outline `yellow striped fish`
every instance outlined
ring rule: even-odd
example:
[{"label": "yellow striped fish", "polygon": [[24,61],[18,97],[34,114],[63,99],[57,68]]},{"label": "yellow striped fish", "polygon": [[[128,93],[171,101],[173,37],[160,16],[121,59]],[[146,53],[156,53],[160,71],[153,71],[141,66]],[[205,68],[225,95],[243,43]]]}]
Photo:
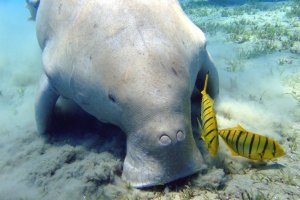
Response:
[{"label": "yellow striped fish", "polygon": [[218,149],[219,144],[218,135],[218,131],[216,118],[213,106],[214,102],[211,98],[206,92],[207,85],[208,79],[208,74],[206,74],[205,85],[204,83],[204,88],[201,92],[202,96],[201,109],[201,123],[202,121],[201,125],[198,118],[197,118],[199,129],[201,133],[201,137],[206,144],[207,147],[209,152],[212,156],[216,156]]},{"label": "yellow striped fish", "polygon": [[268,137],[253,133],[246,130],[239,125],[237,127],[233,128],[224,129],[219,131],[219,134],[225,142],[229,148],[233,156],[240,156],[245,157],[249,159],[256,160],[271,160],[271,159],[283,156],[285,154],[283,149],[279,143]]}]

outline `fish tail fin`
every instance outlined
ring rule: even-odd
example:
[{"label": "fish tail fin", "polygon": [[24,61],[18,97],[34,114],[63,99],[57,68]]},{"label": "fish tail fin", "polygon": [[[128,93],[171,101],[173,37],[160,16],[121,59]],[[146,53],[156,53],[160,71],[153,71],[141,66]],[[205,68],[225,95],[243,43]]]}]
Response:
[{"label": "fish tail fin", "polygon": [[208,74],[207,72],[205,79],[204,87],[201,93],[202,94],[206,94],[207,85],[208,79]]}]

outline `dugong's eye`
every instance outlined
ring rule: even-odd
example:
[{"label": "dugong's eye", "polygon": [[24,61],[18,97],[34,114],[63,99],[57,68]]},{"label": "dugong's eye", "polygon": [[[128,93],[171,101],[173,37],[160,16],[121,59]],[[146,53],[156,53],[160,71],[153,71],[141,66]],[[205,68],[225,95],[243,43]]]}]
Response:
[{"label": "dugong's eye", "polygon": [[108,95],[109,100],[114,103],[117,103],[116,97],[112,94],[110,92]]}]

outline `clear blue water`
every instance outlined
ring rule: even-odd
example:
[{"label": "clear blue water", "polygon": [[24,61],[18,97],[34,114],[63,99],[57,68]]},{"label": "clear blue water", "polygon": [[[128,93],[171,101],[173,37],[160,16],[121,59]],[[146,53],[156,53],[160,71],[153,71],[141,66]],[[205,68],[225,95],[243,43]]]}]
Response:
[{"label": "clear blue water", "polygon": [[[251,197],[255,198],[259,187],[269,187],[271,192],[279,199],[298,198],[300,177],[296,175],[299,170],[299,151],[294,145],[298,143],[300,111],[299,107],[300,103],[300,28],[299,1],[255,1],[261,4],[218,5],[202,1],[181,0],[182,5],[189,17],[205,32],[208,42],[208,48],[218,68],[220,79],[220,93],[216,103],[216,109],[219,126],[223,128],[234,126],[239,123],[251,130],[271,137],[279,141],[287,151],[287,156],[278,160],[278,164],[287,166],[281,171],[270,168],[259,172],[264,179],[271,178],[270,185],[246,185],[256,181],[243,174],[246,170],[255,177],[256,169],[249,168],[249,162],[232,160],[226,149],[222,148],[219,157],[212,159],[205,153],[205,149],[199,145],[209,168],[213,173],[206,175],[211,178],[193,177],[182,182],[156,188],[152,191],[143,191],[128,189],[128,185],[120,180],[125,149],[125,138],[112,128],[114,134],[96,123],[84,125],[87,131],[83,132],[71,130],[73,124],[67,125],[67,135],[59,135],[49,141],[45,141],[37,134],[34,116],[34,99],[42,68],[41,59],[41,51],[37,42],[35,30],[35,22],[28,20],[30,15],[23,0],[0,0],[0,7],[0,199],[114,199],[118,197],[149,199],[155,197],[154,190],[163,196],[169,191],[176,192],[191,188],[195,196],[202,196],[200,190],[208,191],[207,187],[226,197],[241,198],[241,192],[251,188]],[[288,182],[281,173],[295,175],[293,180],[295,184]],[[239,184],[239,180],[244,180],[243,184]],[[215,187],[211,180],[217,182]],[[284,192],[284,187],[290,192]]]}]

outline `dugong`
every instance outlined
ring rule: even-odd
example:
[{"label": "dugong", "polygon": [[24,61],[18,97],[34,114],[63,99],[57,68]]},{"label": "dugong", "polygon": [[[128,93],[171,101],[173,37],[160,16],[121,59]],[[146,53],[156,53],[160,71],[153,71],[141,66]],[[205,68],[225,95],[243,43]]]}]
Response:
[{"label": "dugong", "polygon": [[191,115],[191,96],[194,90],[196,81],[202,86],[205,74],[209,71],[210,77],[208,85],[208,93],[214,98],[218,93],[218,73],[206,48],[206,40],[203,32],[192,23],[185,14],[177,0],[87,0],[41,0],[38,9],[36,19],[37,38],[42,51],[42,62],[44,68],[36,98],[35,111],[38,132],[43,135],[47,134],[51,128],[51,118],[57,101],[59,97],[71,100],[84,110],[102,122],[113,124],[121,128],[126,135],[127,141],[126,155],[123,166],[122,178],[129,182],[131,186],[139,188],[163,184],[195,173],[203,168],[204,162],[192,134]]}]

